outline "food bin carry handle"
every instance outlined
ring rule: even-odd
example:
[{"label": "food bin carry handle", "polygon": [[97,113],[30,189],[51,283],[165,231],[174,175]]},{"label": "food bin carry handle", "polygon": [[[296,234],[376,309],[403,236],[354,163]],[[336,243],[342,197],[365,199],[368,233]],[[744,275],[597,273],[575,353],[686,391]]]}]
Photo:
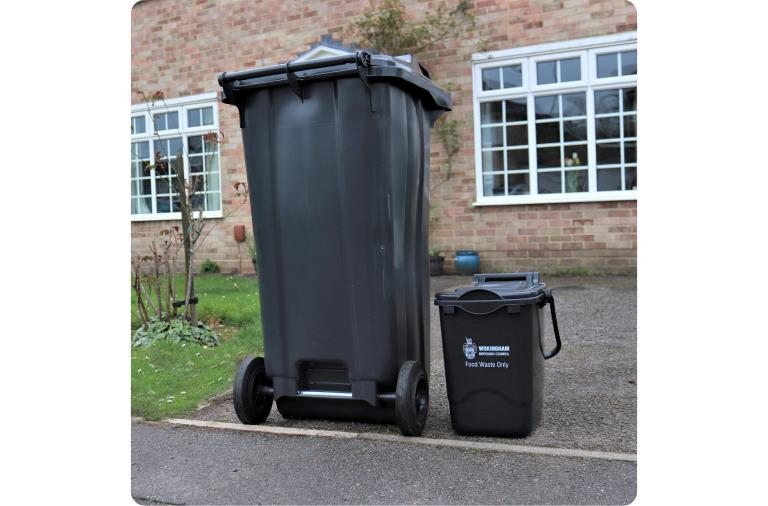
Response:
[{"label": "food bin carry handle", "polygon": [[561,340],[558,327],[556,316],[555,302],[550,289],[545,289],[545,303],[550,304],[551,316],[556,342],[555,348],[550,353],[545,353],[540,338],[539,341],[540,349],[545,360],[551,358],[558,354],[561,348]]},{"label": "food bin carry handle", "polygon": [[477,284],[502,281],[527,281],[530,286],[538,284],[539,280],[539,272],[519,272],[517,273],[502,273],[480,274],[475,274],[473,281]]}]

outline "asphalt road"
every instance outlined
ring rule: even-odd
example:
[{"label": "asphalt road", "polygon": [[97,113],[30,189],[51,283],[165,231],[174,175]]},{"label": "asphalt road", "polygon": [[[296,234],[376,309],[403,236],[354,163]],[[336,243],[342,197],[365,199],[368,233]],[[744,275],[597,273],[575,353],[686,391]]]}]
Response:
[{"label": "asphalt road", "polygon": [[428,448],[396,443],[256,434],[138,423],[132,426],[132,495],[141,504],[492,504],[628,504],[635,498],[636,468],[635,463],[589,459],[521,455],[446,448]]},{"label": "asphalt road", "polygon": [[[519,444],[635,453],[636,449],[637,374],[636,369],[636,279],[632,277],[595,277],[567,278],[545,277],[544,281],[553,289],[563,346],[559,354],[546,362],[543,418],[540,427],[530,437],[513,441]],[[446,390],[441,337],[437,307],[431,306],[431,365],[429,418],[423,436],[428,437],[505,442],[509,439],[459,436],[452,431]],[[400,434],[396,426],[320,420],[284,420],[273,406],[268,425]],[[203,409],[182,417],[213,421],[238,422],[230,397],[224,396]],[[432,293],[471,282],[469,277],[444,276],[431,279]],[[553,345],[554,339],[547,309],[545,328],[547,349]]]},{"label": "asphalt road", "polygon": [[[636,464],[628,462],[485,452],[450,448],[423,447],[386,442],[282,436],[134,423],[132,441],[132,488],[134,497],[145,504],[367,503],[566,504],[627,504],[635,498]],[[543,420],[533,436],[515,440],[457,436],[451,428],[445,385],[441,337],[437,308],[432,306],[430,411],[423,437],[506,442],[515,444],[635,453],[636,449],[636,279],[625,277],[545,278],[554,293],[564,347],[558,356],[546,362]],[[268,425],[400,434],[395,426],[316,420],[283,420],[274,407]],[[179,417],[237,422],[230,397],[225,396],[203,409]],[[471,282],[469,278],[449,276],[431,279],[433,292]],[[546,343],[554,343],[547,311]]]}]

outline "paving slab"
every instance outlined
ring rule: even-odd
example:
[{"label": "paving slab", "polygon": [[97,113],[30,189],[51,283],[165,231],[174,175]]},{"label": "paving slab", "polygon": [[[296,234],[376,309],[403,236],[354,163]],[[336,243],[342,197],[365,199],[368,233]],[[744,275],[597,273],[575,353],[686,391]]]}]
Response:
[{"label": "paving slab", "polygon": [[[637,373],[636,366],[636,277],[553,277],[543,276],[543,280],[553,289],[563,344],[561,353],[546,363],[543,419],[540,427],[529,437],[517,439],[461,436],[452,431],[446,390],[439,317],[436,306],[431,307],[431,346],[430,411],[423,437],[456,439],[607,451],[636,452]],[[327,430],[400,434],[396,426],[337,421],[311,420],[284,420],[274,408],[266,423],[274,426],[299,427]],[[182,416],[209,421],[237,422],[230,394],[216,399],[206,408]],[[452,287],[471,283],[471,277],[442,276],[431,278],[431,294]],[[549,315],[546,310],[545,341],[550,348],[554,340]]]}]

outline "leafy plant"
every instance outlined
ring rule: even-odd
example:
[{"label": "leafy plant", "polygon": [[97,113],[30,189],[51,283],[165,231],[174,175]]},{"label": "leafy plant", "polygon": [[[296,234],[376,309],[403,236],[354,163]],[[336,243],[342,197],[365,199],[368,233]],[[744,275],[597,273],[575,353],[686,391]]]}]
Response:
[{"label": "leafy plant", "polygon": [[187,320],[179,318],[167,321],[161,318],[153,317],[133,333],[132,344],[135,347],[141,347],[148,346],[159,340],[168,341],[174,343],[191,343],[208,346],[217,346],[220,342],[219,336],[209,327],[201,322],[194,326]]},{"label": "leafy plant", "polygon": [[430,256],[435,257],[436,257],[440,256],[441,250],[438,248],[434,246],[430,249]]},{"label": "leafy plant", "polygon": [[206,259],[201,265],[200,269],[202,273],[220,273],[220,268],[218,264],[210,259]]},{"label": "leafy plant", "polygon": [[389,55],[415,54],[432,48],[445,39],[458,36],[468,24],[474,27],[475,19],[474,15],[468,12],[469,2],[465,0],[459,2],[451,10],[443,3],[420,21],[407,20],[406,10],[401,0],[383,0],[376,2],[372,0],[370,6],[353,24],[352,32],[356,37],[360,46],[373,48]]}]

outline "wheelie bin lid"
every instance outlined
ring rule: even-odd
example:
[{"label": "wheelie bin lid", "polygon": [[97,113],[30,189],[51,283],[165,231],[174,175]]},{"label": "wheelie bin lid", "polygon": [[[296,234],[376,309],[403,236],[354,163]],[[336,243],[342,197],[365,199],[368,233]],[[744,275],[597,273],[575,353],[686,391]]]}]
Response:
[{"label": "wheelie bin lid", "polygon": [[440,306],[457,306],[474,313],[487,313],[503,306],[531,304],[538,303],[544,300],[546,296],[546,284],[539,281],[539,272],[521,272],[514,273],[476,274],[472,285],[436,293],[434,304]]},{"label": "wheelie bin lid", "polygon": [[351,75],[358,75],[368,87],[371,81],[387,81],[400,86],[421,98],[427,109],[451,111],[452,103],[450,94],[433,83],[429,71],[409,55],[394,57],[386,55],[373,55],[365,51],[357,51],[349,54],[307,61],[289,61],[283,64],[221,73],[218,78],[219,83],[222,88],[222,102],[237,105],[245,91],[283,85],[287,85],[303,99],[300,83],[315,80],[329,79]]}]

